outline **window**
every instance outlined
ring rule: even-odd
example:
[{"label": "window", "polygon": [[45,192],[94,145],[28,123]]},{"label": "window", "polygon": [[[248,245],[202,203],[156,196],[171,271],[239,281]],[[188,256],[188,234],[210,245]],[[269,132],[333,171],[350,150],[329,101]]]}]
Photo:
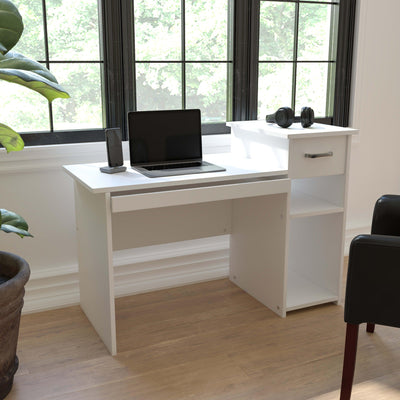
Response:
[{"label": "window", "polygon": [[2,121],[21,132],[44,132],[38,136],[42,138],[49,137],[51,141],[60,141],[59,132],[104,129],[104,120],[102,102],[102,78],[103,62],[100,54],[98,5],[96,0],[13,0],[22,15],[25,27],[22,37],[13,50],[23,54],[44,64],[71,95],[70,99],[56,99],[51,105],[41,96],[21,86],[0,81],[2,93],[10,93],[2,99]]},{"label": "window", "polygon": [[140,110],[180,108],[200,108],[202,112],[203,130],[226,132],[225,122],[232,119],[231,95],[230,90],[232,86],[232,33],[233,0],[171,0],[167,3],[162,1],[135,0],[134,5],[134,68],[132,72],[134,76],[135,109]]},{"label": "window", "polygon": [[339,4],[328,2],[312,2],[308,1],[288,2],[263,0],[260,4],[260,21],[258,69],[258,116],[268,113],[272,113],[282,105],[290,105],[298,115],[302,106],[312,106],[317,117],[333,117],[333,100],[335,77],[336,46]]},{"label": "window", "polygon": [[351,64],[355,0],[330,1],[326,0],[167,0],[14,0],[23,16],[26,29],[16,50],[47,65],[61,83],[71,93],[71,100],[56,99],[50,107],[44,99],[21,88],[8,98],[5,107],[9,119],[2,121],[22,132],[27,132],[23,137],[27,145],[104,140],[104,127],[121,127],[126,138],[126,113],[131,110],[182,108],[201,108],[203,121],[203,133],[216,133],[227,132],[225,121],[262,118],[284,104],[293,107],[298,115],[301,106],[311,106],[322,122],[346,125],[348,117]]},{"label": "window", "polygon": [[136,110],[183,108],[201,108],[204,122],[224,122],[231,117],[227,99],[227,90],[232,62],[229,39],[231,32],[229,1],[213,0],[170,0],[166,8],[165,2],[142,0],[134,1],[136,100]]},{"label": "window", "polygon": [[332,1],[328,0],[249,0],[236,3],[235,34],[235,76],[241,76],[234,83],[234,120],[263,118],[281,106],[291,106],[298,116],[303,105],[313,107],[318,122],[347,126],[348,120],[355,12],[355,0]]}]

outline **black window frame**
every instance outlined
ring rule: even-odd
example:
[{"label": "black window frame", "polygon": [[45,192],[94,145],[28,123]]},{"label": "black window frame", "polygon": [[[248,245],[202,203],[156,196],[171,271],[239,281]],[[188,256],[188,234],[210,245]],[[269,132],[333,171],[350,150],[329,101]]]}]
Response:
[{"label": "black window frame", "polygon": [[[291,100],[289,106],[298,113],[297,105],[298,89],[297,85],[298,81],[298,70],[301,65],[314,64],[319,65],[323,64],[327,65],[327,89],[325,105],[325,117],[317,117],[315,121],[329,123],[332,117],[326,117],[326,115],[333,115],[333,111],[329,111],[326,109],[332,109],[333,97],[335,85],[336,60],[337,52],[336,46],[338,30],[338,12],[340,8],[339,0],[327,0],[323,1],[313,0],[260,0],[259,4],[265,3],[268,4],[290,4],[294,6],[293,43],[292,54],[290,58],[276,59],[261,59],[258,56],[258,66],[272,64],[290,64],[292,69]],[[327,58],[313,59],[309,59],[299,58],[300,31],[301,8],[308,5],[315,7],[321,6],[331,7],[331,26],[329,27],[331,35],[330,40],[330,50]],[[258,70],[258,80],[260,74]],[[261,9],[257,12],[261,13]],[[259,39],[256,43],[260,43]],[[280,104],[282,107],[284,104]]]},{"label": "black window frame", "polygon": [[[233,91],[234,95],[234,120],[252,120],[257,119],[258,98],[258,66],[259,44],[259,26],[260,4],[261,0],[246,0],[242,1],[236,1],[235,8],[234,69],[235,78]],[[333,116],[325,118],[316,118],[315,122],[348,127],[349,119],[353,49],[356,6],[356,0],[338,0],[339,8],[335,87],[334,92]],[[328,4],[328,2],[320,1],[294,0],[274,0],[293,3]]]},{"label": "black window frame", "polygon": [[[127,140],[127,112],[135,108],[134,56],[133,0],[101,0],[99,9],[101,25],[103,68],[103,103],[106,127],[121,127],[123,140]],[[233,0],[233,73],[231,93],[232,120],[252,120],[257,119],[259,24],[260,0]],[[339,0],[339,13],[336,66],[336,76],[334,96],[333,117],[316,119],[317,122],[348,127],[349,117],[353,51],[356,0]],[[22,133],[26,146],[104,141],[104,129]],[[216,134],[230,132],[224,123],[203,125],[203,134]],[[308,0],[276,0],[285,2],[300,3]],[[314,4],[328,4],[322,1],[307,1]]]}]

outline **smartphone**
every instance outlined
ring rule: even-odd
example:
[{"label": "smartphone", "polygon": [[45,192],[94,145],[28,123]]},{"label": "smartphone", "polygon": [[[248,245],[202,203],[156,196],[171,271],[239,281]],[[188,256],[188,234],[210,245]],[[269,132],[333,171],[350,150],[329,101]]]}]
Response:
[{"label": "smartphone", "polygon": [[105,130],[105,134],[107,150],[108,163],[109,167],[114,167],[123,166],[122,138],[121,132],[119,128],[111,128]]}]

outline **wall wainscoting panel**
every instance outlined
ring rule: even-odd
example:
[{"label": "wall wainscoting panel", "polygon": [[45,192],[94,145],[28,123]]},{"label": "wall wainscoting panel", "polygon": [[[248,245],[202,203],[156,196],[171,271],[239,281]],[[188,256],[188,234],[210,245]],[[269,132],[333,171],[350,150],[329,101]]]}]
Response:
[{"label": "wall wainscoting panel", "polygon": [[[229,273],[229,235],[223,236],[133,249],[118,251],[114,253],[114,278],[115,296],[119,297],[179,286],[227,277]],[[37,312],[79,304],[79,281],[77,265],[49,268],[33,274],[27,285],[23,313]],[[345,255],[348,255],[349,248],[352,238],[360,233],[368,232],[370,227],[363,227],[346,231]]]},{"label": "wall wainscoting panel", "polygon": [[[114,284],[116,297],[130,295],[216,279],[227,277],[229,272],[229,236],[223,236],[147,247],[114,252]],[[50,268],[33,274],[27,285],[23,313],[37,312],[79,304],[79,281],[77,265]]]}]

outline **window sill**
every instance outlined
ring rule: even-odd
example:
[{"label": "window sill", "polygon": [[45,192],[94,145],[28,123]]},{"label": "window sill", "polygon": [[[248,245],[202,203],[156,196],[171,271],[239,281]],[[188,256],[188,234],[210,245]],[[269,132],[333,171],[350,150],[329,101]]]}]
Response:
[{"label": "window sill", "polygon": [[[0,149],[0,174],[8,173],[33,172],[44,170],[59,169],[62,165],[71,164],[102,162],[107,162],[106,153],[105,142],[93,142],[89,143],[81,143],[39,146],[27,146],[23,151],[17,152],[6,153],[5,149]],[[203,136],[203,150],[204,154],[230,152],[230,134],[224,134],[222,135],[207,135]],[[125,160],[129,159],[129,144],[126,140],[123,144],[123,151]]]}]

